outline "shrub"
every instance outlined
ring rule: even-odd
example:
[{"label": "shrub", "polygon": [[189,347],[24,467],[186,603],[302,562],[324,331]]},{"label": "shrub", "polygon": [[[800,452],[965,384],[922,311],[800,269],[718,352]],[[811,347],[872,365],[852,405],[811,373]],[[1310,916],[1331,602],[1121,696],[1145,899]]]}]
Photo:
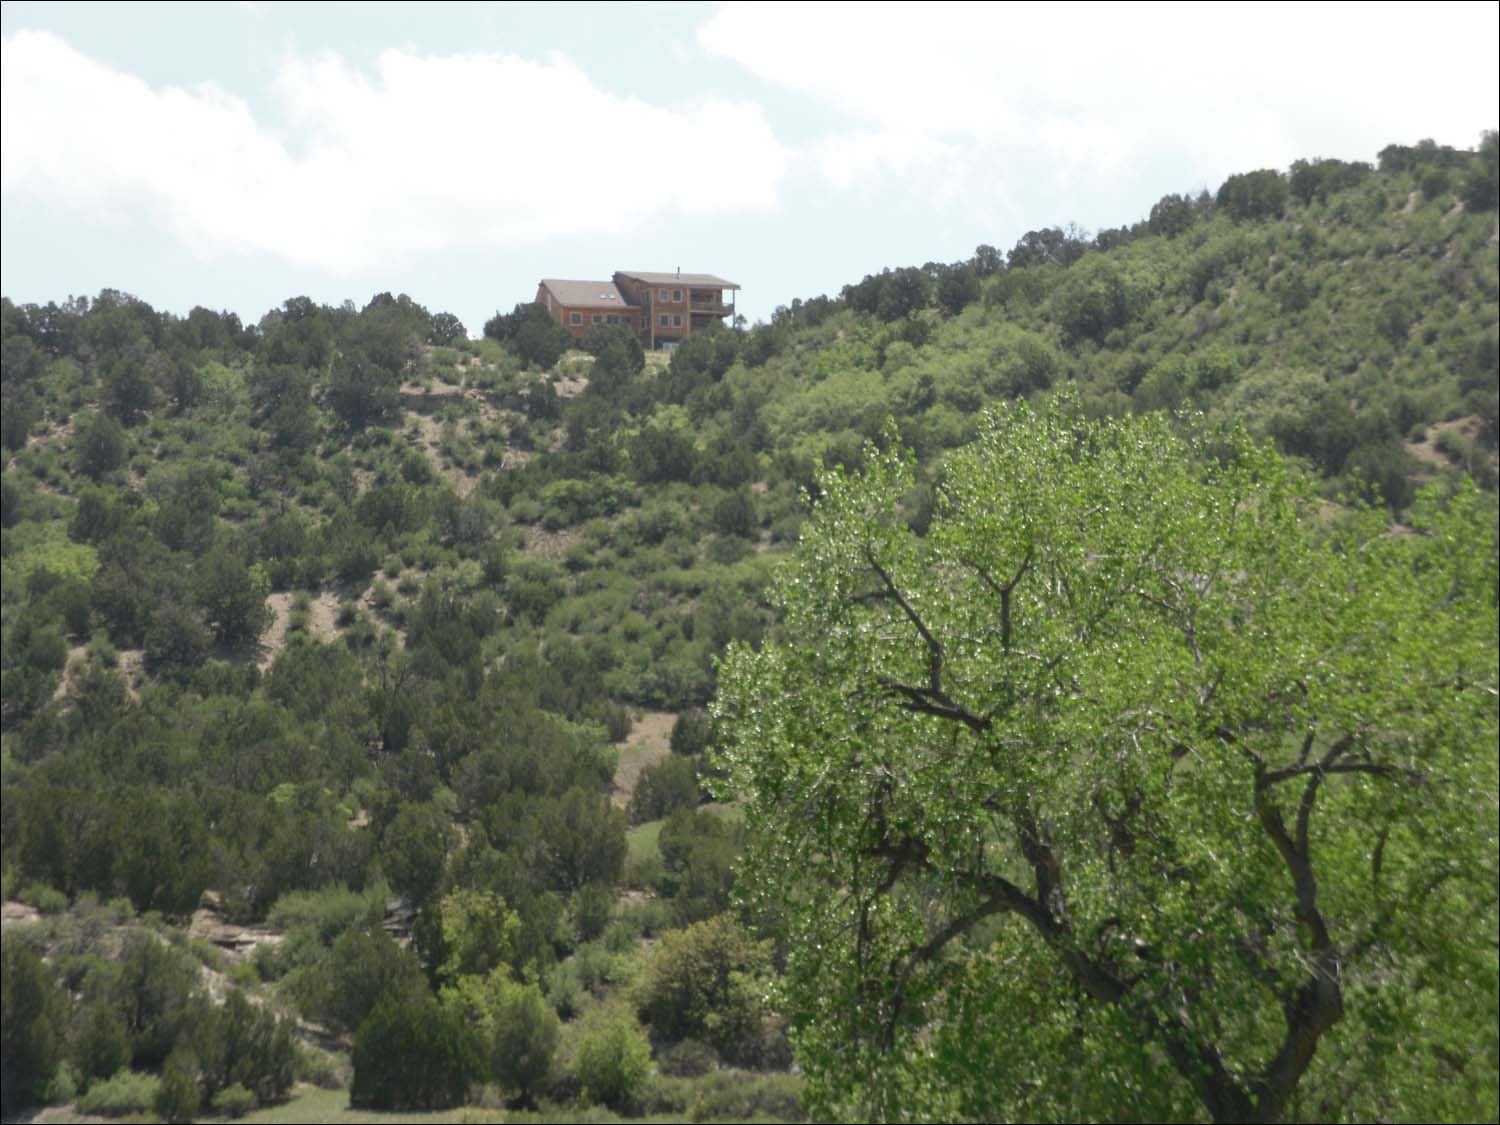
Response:
[{"label": "shrub", "polygon": [[664,934],[649,963],[640,990],[640,1013],[658,1035],[667,1040],[700,1039],[730,1059],[742,1059],[755,1052],[764,1022],[764,979],[770,971],[769,945],[754,941],[731,915],[722,914],[680,930]]},{"label": "shrub", "polygon": [[670,735],[670,746],[673,753],[681,755],[694,755],[702,753],[711,743],[712,731],[711,718],[700,708],[694,708],[683,712],[677,717]]},{"label": "shrub", "polygon": [[387,994],[361,1026],[355,1036],[350,1104],[353,1108],[383,1110],[437,1110],[459,1105],[480,1068],[476,1039],[471,1029],[464,1027],[456,1014],[443,1008],[429,993]]},{"label": "shrub", "polygon": [[304,1013],[325,1023],[336,1032],[352,1032],[364,1022],[385,995],[418,993],[425,989],[425,981],[419,965],[382,930],[367,933],[351,928],[335,939],[327,960],[307,987],[300,1004]]},{"label": "shrub", "polygon": [[19,895],[20,901],[35,908],[43,915],[59,914],[67,909],[68,900],[66,895],[44,884],[34,883],[24,888]]},{"label": "shrub", "polygon": [[674,755],[663,759],[643,772],[639,778],[629,806],[629,820],[633,825],[665,817],[679,809],[695,807],[701,801],[696,763],[687,758]]},{"label": "shrub", "polygon": [[235,1084],[220,1090],[211,1101],[212,1108],[217,1115],[229,1118],[237,1118],[245,1116],[254,1111],[258,1104],[254,1094],[241,1085]]},{"label": "shrub", "polygon": [[79,1113],[91,1116],[120,1117],[144,1112],[155,1108],[161,1080],[153,1074],[123,1070],[108,1079],[94,1084],[76,1103]]},{"label": "shrub", "polygon": [[69,1062],[61,1062],[46,1086],[42,1100],[48,1105],[56,1105],[71,1102],[76,1098],[80,1080],[77,1070]]},{"label": "shrub", "polygon": [[685,1039],[659,1053],[659,1070],[666,1075],[688,1078],[703,1076],[719,1066],[719,1058],[713,1048],[696,1039]]},{"label": "shrub", "polygon": [[[198,1084],[196,1059],[182,1047],[177,1047],[169,1057],[163,1070],[153,1103],[157,1115],[169,1122],[187,1122],[193,1119],[201,1106],[201,1092]],[[249,1101],[253,1109],[254,1101],[253,1096]],[[242,1114],[228,1114],[236,1117]]]},{"label": "shrub", "polygon": [[645,1091],[650,1069],[650,1047],[638,1024],[626,1014],[615,1013],[603,1017],[585,1032],[575,1057],[573,1069],[585,1097],[619,1111],[629,1110]]},{"label": "shrub", "polygon": [[529,1105],[549,1075],[560,1032],[559,1020],[534,984],[520,984],[506,978],[501,971],[484,980],[466,977],[458,989],[445,991],[444,997],[478,1034],[482,1061],[489,1077],[504,1088],[514,1092]]},{"label": "shrub", "polygon": [[579,939],[585,942],[592,941],[601,935],[609,921],[613,906],[613,896],[607,888],[599,884],[589,883],[575,892],[572,902],[574,921],[578,931]]}]

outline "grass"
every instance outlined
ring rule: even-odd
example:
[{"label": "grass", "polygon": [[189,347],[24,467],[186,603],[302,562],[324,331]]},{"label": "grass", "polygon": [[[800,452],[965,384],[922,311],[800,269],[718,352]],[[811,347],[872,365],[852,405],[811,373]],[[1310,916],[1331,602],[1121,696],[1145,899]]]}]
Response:
[{"label": "grass", "polygon": [[627,830],[627,865],[636,865],[644,860],[652,858],[660,860],[659,838],[665,819],[659,819],[640,824]]},{"label": "grass", "polygon": [[288,1123],[292,1125],[313,1125],[317,1123],[337,1123],[341,1125],[359,1123],[428,1122],[498,1122],[506,1119],[502,1113],[474,1107],[462,1107],[451,1110],[425,1113],[408,1111],[387,1113],[350,1109],[348,1090],[326,1090],[311,1086],[298,1086],[288,1102],[258,1110],[239,1120],[249,1125],[256,1123]]}]

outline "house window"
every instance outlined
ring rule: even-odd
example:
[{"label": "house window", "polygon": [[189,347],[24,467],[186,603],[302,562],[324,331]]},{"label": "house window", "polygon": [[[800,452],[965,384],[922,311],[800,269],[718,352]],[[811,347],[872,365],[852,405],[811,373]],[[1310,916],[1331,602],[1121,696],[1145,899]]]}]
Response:
[{"label": "house window", "polygon": [[658,299],[663,302],[669,301],[669,291],[666,289],[658,289]]},{"label": "house window", "polygon": [[578,312],[572,312],[570,315],[570,322],[572,325],[579,326],[583,324],[582,314]]},{"label": "house window", "polygon": [[673,323],[672,327],[681,327],[682,323],[682,316],[679,314],[674,314],[672,318]]},{"label": "house window", "polygon": [[673,290],[672,297],[673,302],[679,303],[683,300],[682,291],[680,290]]},{"label": "house window", "polygon": [[592,314],[591,319],[591,323],[597,325],[602,323],[602,316],[599,314]]},{"label": "house window", "polygon": [[606,314],[606,324],[615,325],[619,323],[619,318],[617,314]]},{"label": "house window", "polygon": [[659,315],[659,327],[669,327],[669,315],[664,313]]}]

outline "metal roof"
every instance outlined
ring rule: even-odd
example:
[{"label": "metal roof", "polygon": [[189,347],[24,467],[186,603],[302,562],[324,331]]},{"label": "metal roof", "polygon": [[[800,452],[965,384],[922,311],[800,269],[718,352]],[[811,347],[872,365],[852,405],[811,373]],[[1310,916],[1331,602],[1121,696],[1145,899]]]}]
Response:
[{"label": "metal roof", "polygon": [[551,279],[542,279],[541,284],[550,291],[557,302],[565,307],[634,308],[611,281]]},{"label": "metal roof", "polygon": [[633,279],[652,286],[678,286],[738,290],[740,285],[714,275],[672,272],[652,272],[618,271],[617,275]]}]

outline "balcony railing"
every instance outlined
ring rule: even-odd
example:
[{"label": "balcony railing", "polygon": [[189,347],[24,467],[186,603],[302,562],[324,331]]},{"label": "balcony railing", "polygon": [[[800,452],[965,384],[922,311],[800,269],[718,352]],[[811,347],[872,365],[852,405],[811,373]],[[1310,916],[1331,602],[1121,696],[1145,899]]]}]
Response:
[{"label": "balcony railing", "polygon": [[703,313],[720,316],[727,315],[733,311],[733,307],[728,303],[718,300],[709,300],[693,299],[690,303],[690,310],[695,313]]}]

